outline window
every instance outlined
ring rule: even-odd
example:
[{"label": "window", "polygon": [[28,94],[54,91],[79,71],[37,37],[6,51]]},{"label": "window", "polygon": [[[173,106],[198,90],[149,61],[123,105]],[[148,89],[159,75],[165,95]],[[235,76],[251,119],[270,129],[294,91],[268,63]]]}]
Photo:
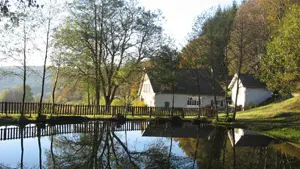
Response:
[{"label": "window", "polygon": [[198,98],[188,97],[187,101],[187,105],[199,105],[200,103],[198,99],[196,99]]},{"label": "window", "polygon": [[169,108],[170,103],[169,102],[165,102],[165,108]]},{"label": "window", "polygon": [[[224,106],[224,102],[222,101],[218,101],[217,99],[216,103],[217,101],[217,106],[219,106],[223,107]],[[211,106],[214,106],[214,100],[211,100]]]},{"label": "window", "polygon": [[148,84],[144,84],[143,88],[143,92],[150,92],[150,85]]}]

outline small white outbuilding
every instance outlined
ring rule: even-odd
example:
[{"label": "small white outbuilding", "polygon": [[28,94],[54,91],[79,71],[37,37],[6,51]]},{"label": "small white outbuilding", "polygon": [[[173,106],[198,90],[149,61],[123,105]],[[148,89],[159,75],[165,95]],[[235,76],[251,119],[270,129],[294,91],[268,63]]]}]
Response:
[{"label": "small white outbuilding", "polygon": [[[239,83],[239,87],[237,103],[238,106],[242,106],[242,108],[244,108],[251,105],[252,106],[256,106],[262,103],[266,100],[272,96],[272,92],[266,88],[266,84],[262,82],[258,79],[253,76],[255,75],[247,74],[241,74],[240,77]],[[237,88],[237,74],[235,74],[229,85],[229,89],[231,89],[232,93],[232,103],[235,104]]]}]

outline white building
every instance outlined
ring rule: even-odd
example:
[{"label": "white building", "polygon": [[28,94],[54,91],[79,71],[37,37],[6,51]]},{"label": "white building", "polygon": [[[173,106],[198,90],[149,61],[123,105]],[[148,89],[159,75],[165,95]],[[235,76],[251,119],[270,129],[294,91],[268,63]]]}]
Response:
[{"label": "white building", "polygon": [[[175,71],[176,77],[174,91],[174,107],[181,108],[198,108],[200,103],[201,107],[211,106],[213,102],[214,98],[213,84],[211,78],[211,74],[206,70],[195,70],[179,69]],[[143,80],[140,87],[139,92],[140,99],[144,101],[148,106],[153,107],[172,107],[173,93],[171,87],[166,86],[159,83],[154,76],[152,76],[150,72],[144,74]],[[216,82],[216,94],[217,98],[218,108],[225,108],[225,103],[224,92],[221,86]],[[197,78],[199,82],[199,89],[197,83]],[[197,74],[198,75],[196,79],[196,72]],[[199,99],[199,94],[200,96],[200,102]]]},{"label": "white building", "polygon": [[[266,88],[266,84],[257,79],[252,75],[248,74],[241,74],[240,76],[239,85],[239,89],[237,103],[238,106],[242,106],[243,108],[250,105],[258,105],[260,104],[272,96],[272,92],[270,91]],[[230,88],[232,92],[232,100],[233,104],[235,103],[237,88],[237,74],[235,74],[229,86],[229,90]]]}]

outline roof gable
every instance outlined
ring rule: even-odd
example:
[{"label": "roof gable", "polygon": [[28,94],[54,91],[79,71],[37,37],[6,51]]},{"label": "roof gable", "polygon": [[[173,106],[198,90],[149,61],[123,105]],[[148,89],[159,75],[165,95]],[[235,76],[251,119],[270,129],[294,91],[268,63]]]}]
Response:
[{"label": "roof gable", "polygon": [[[240,80],[242,84],[245,88],[264,88],[264,89],[266,88],[266,84],[265,83],[260,81],[259,79],[255,78],[255,76],[251,74],[240,74]],[[229,87],[231,90],[236,82],[237,78],[237,74],[236,73],[232,80],[229,86]]]}]

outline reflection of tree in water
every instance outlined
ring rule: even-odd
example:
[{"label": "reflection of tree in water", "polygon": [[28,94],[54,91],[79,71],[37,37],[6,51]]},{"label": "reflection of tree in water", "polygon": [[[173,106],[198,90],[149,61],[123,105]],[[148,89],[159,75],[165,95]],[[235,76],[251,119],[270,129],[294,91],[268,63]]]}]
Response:
[{"label": "reflection of tree in water", "polygon": [[[185,152],[187,156],[194,158],[198,165],[198,168],[223,168],[221,167],[222,165],[220,159],[222,146],[224,142],[225,138],[224,140],[223,130],[215,130],[217,133],[210,137],[210,141],[206,138],[181,138],[175,139],[180,142],[179,143],[179,147]],[[215,149],[212,147],[216,147]]]},{"label": "reflection of tree in water", "polygon": [[227,131],[221,128],[217,128],[213,136],[210,136],[208,140],[208,138],[182,138],[176,139],[179,143],[179,147],[185,152],[187,156],[195,158],[199,168],[206,168],[213,169],[226,168],[224,169],[231,168],[241,169],[248,168],[277,169],[286,168],[292,169],[296,169],[300,168],[300,159],[295,156],[289,156],[288,151],[277,151],[273,148],[278,144],[273,145],[273,144],[268,147],[235,147],[235,167],[234,164],[234,149],[231,144],[230,140],[227,137]]},{"label": "reflection of tree in water", "polygon": [[183,157],[176,157],[173,153],[169,157],[170,151],[162,140],[157,140],[156,142],[149,145],[142,151],[132,151],[127,148],[126,144],[122,142],[118,135],[114,131],[112,125],[107,122],[97,122],[93,124],[94,131],[93,133],[68,136],[58,136],[53,139],[53,151],[51,154],[51,148],[47,154],[47,162],[48,168],[54,168],[53,162],[55,162],[55,168],[90,168],[88,169],[97,168],[145,168],[149,169],[156,168],[190,168],[189,164],[193,161],[189,158]]}]

